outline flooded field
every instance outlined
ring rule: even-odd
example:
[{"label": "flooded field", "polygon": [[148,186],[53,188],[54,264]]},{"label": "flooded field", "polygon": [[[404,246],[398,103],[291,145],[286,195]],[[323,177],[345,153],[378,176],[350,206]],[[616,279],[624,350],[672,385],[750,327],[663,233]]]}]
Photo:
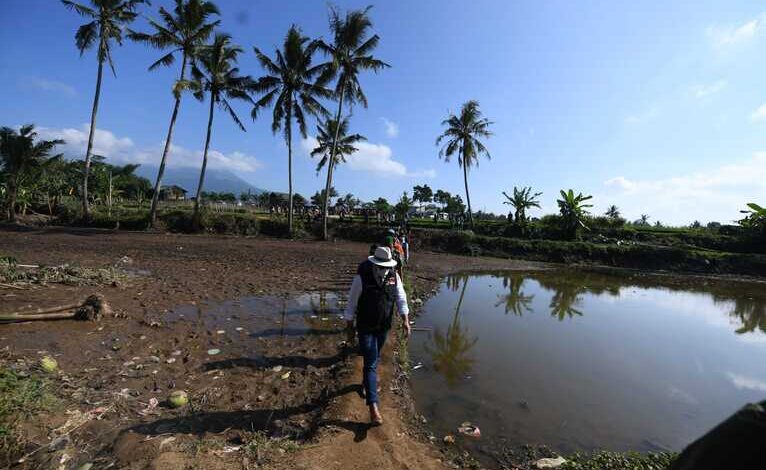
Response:
[{"label": "flooded field", "polygon": [[578,450],[679,450],[746,403],[761,400],[766,396],[766,289],[762,284],[726,283],[707,280],[661,281],[567,270],[532,273],[474,274],[446,278],[437,294],[426,303],[409,350],[414,365],[413,386],[418,408],[439,435],[452,434],[467,420],[481,427],[482,438],[459,437],[467,445],[486,454],[525,444],[545,444],[562,453]]}]

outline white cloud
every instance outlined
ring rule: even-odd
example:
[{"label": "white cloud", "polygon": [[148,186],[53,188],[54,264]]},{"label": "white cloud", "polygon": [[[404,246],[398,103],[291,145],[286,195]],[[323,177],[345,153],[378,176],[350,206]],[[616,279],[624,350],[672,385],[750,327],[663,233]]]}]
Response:
[{"label": "white cloud", "polygon": [[730,223],[740,217],[739,211],[748,202],[757,201],[766,199],[766,152],[756,152],[751,158],[710,170],[671,178],[651,180],[633,180],[620,175],[604,182],[608,192],[598,199],[604,199],[604,204],[617,204],[629,218],[636,218],[642,213],[647,213],[655,220],[659,220],[665,223],[687,224],[696,219],[704,222],[715,220],[724,223]]},{"label": "white cloud", "polygon": [[751,122],[757,122],[766,119],[766,103],[764,103],[751,113],[750,118]]},{"label": "white cloud", "polygon": [[699,99],[709,96],[713,95],[721,91],[726,87],[727,83],[725,80],[720,80],[716,82],[709,85],[696,85],[691,88],[691,91],[694,96]]},{"label": "white cloud", "polygon": [[[133,163],[154,166],[158,166],[164,147],[164,143],[138,148],[129,137],[119,137],[110,131],[101,129],[95,130],[93,154],[105,156],[110,163],[121,164]],[[57,129],[41,127],[37,129],[39,137],[46,140],[59,138],[65,140],[65,144],[60,147],[60,151],[69,158],[82,159],[86,151],[89,129],[89,124],[83,124],[80,129],[70,128]],[[237,151],[228,154],[212,149],[208,153],[208,167],[239,172],[253,172],[262,165],[254,156]],[[203,150],[192,150],[172,144],[167,165],[171,168],[201,168]]]},{"label": "white cloud", "polygon": [[385,131],[387,136],[391,138],[396,138],[399,134],[399,128],[398,124],[384,117],[381,118],[381,119],[385,127]]},{"label": "white cloud", "polygon": [[707,29],[708,36],[716,47],[724,47],[742,43],[754,37],[762,27],[764,16],[763,14],[738,26],[712,26]]},{"label": "white cloud", "polygon": [[730,380],[735,387],[739,389],[751,390],[761,392],[766,392],[766,380],[759,379],[738,374],[732,373],[728,373],[727,375]]},{"label": "white cloud", "polygon": [[[367,142],[361,142],[356,145],[358,151],[352,155],[347,157],[345,167],[353,171],[360,171],[373,173],[378,176],[389,177],[418,177],[435,178],[436,174],[435,170],[431,169],[416,171],[411,171],[402,163],[393,159],[393,151],[389,146],[382,144],[374,144]],[[315,137],[310,136],[300,142],[300,146],[307,156],[316,147],[318,143]]]},{"label": "white cloud", "polygon": [[22,83],[39,90],[54,92],[60,93],[68,97],[73,97],[77,95],[75,88],[63,82],[36,77],[27,77]]}]

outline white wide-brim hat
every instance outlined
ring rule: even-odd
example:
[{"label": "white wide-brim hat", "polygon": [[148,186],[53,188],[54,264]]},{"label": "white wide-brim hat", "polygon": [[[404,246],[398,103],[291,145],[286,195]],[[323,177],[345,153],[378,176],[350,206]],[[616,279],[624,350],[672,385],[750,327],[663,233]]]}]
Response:
[{"label": "white wide-brim hat", "polygon": [[374,256],[369,256],[368,259],[371,262],[376,265],[384,267],[395,267],[397,263],[392,257],[391,250],[387,247],[379,247],[375,249]]}]

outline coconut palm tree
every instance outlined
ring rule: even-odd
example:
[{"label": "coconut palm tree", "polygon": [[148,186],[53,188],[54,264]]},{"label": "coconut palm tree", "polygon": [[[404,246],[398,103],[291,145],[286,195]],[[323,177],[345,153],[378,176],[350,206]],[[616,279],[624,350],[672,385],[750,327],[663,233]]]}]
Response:
[{"label": "coconut palm tree", "polygon": [[473,229],[473,221],[468,183],[468,170],[473,164],[478,165],[478,157],[483,154],[489,159],[491,157],[487,149],[478,138],[488,138],[493,134],[488,130],[492,122],[482,116],[478,102],[473,99],[463,104],[459,117],[451,113],[441,124],[448,127],[436,140],[437,146],[445,141],[438,155],[447,162],[457,152],[459,166],[463,167],[464,181],[468,210],[469,224]]},{"label": "coconut palm tree", "polygon": [[349,118],[347,117],[340,122],[340,128],[337,128],[337,121],[330,119],[317,126],[317,140],[318,144],[311,152],[311,157],[322,157],[317,165],[316,170],[317,174],[327,164],[333,151],[333,147],[335,147],[335,164],[341,163],[346,161],[346,156],[350,156],[358,150],[354,145],[360,142],[367,141],[366,137],[359,134],[348,134],[349,122]]},{"label": "coconut palm tree", "polygon": [[312,65],[312,58],[319,45],[319,41],[312,41],[303,35],[298,27],[294,25],[289,29],[284,41],[282,50],[276,50],[273,60],[261,52],[258,48],[254,48],[257,59],[267,73],[253,84],[252,90],[263,95],[254,105],[251,115],[255,119],[259,111],[276,100],[273,109],[272,131],[276,133],[282,129],[288,149],[288,196],[289,200],[288,219],[288,230],[291,235],[293,231],[292,149],[292,129],[293,119],[297,123],[302,137],[307,138],[306,114],[317,116],[325,116],[330,114],[316,98],[329,98],[333,93],[315,80],[324,68],[320,65]]},{"label": "coconut palm tree", "polygon": [[[514,218],[516,223],[521,224],[526,223],[526,210],[533,208],[540,208],[539,202],[537,199],[543,192],[531,193],[532,189],[531,187],[523,187],[520,189],[514,186],[513,191],[513,196],[509,196],[505,191],[501,193],[508,199],[502,203],[511,205],[515,209]],[[509,221],[512,219],[509,213]]]},{"label": "coconut palm tree", "polygon": [[56,145],[63,144],[64,140],[37,140],[37,134],[34,130],[34,125],[30,124],[21,127],[19,131],[6,127],[0,128],[0,175],[5,182],[5,202],[8,221],[16,222],[16,207],[19,190],[32,175],[33,170],[40,168],[49,160],[60,157],[60,155],[51,157],[50,153]]},{"label": "coconut palm tree", "polygon": [[253,103],[247,91],[252,84],[252,79],[248,76],[239,76],[239,69],[235,67],[238,55],[243,52],[242,48],[231,44],[230,36],[219,32],[215,37],[213,43],[199,48],[196,61],[192,66],[191,73],[192,79],[179,81],[177,89],[190,89],[197,100],[204,101],[205,95],[209,93],[210,105],[203,159],[194,206],[193,220],[194,226],[199,227],[200,219],[200,207],[208,158],[208,154],[211,138],[215,106],[216,104],[226,111],[241,130],[245,132],[245,127],[231,106],[228,100],[237,99]]},{"label": "coconut palm tree", "polygon": [[150,225],[154,225],[156,221],[156,215],[158,202],[167,159],[171,146],[173,133],[181,102],[181,89],[176,85],[186,80],[186,71],[188,63],[194,60],[198,47],[204,44],[221,21],[207,22],[212,15],[219,15],[218,9],[213,2],[202,0],[175,0],[175,7],[172,14],[160,6],[159,12],[162,19],[162,24],[149,18],[149,23],[153,30],[152,34],[130,31],[128,35],[130,39],[143,43],[164,51],[170,49],[168,53],[164,55],[149,67],[150,72],[162,66],[169,66],[174,63],[176,52],[181,54],[181,67],[178,81],[173,85],[173,92],[175,101],[154,188],[150,212]]},{"label": "coconut palm tree", "polygon": [[86,50],[98,44],[97,58],[98,64],[96,87],[93,103],[87,148],[85,158],[82,187],[82,197],[83,217],[87,220],[90,216],[88,198],[88,184],[96,125],[96,119],[99,103],[104,62],[108,62],[112,72],[116,75],[111,54],[112,41],[122,44],[122,30],[138,16],[136,9],[139,4],[145,3],[145,0],[90,0],[90,7],[68,0],[61,0],[65,6],[91,21],[79,27],[75,35],[76,45],[82,56]]},{"label": "coconut palm tree", "polygon": [[[376,73],[390,65],[370,55],[379,43],[379,35],[368,36],[373,24],[368,15],[370,8],[348,11],[344,18],[334,6],[330,11],[330,29],[333,36],[333,43],[320,42],[319,46],[330,58],[330,62],[325,65],[320,81],[327,82],[337,77],[334,93],[338,100],[338,105],[335,117],[335,122],[342,122],[341,116],[344,104],[351,109],[355,103],[360,103],[366,108],[368,103],[359,81],[359,72],[370,70]],[[339,138],[338,132],[341,128],[336,128],[336,133],[330,153],[325,190],[328,191],[331,186]],[[328,237],[327,225],[328,209],[327,200],[323,208],[323,237],[326,241]]]},{"label": "coconut palm tree", "polygon": [[618,207],[615,205],[610,205],[604,215],[609,218],[612,219],[616,219],[620,218],[621,214]]}]

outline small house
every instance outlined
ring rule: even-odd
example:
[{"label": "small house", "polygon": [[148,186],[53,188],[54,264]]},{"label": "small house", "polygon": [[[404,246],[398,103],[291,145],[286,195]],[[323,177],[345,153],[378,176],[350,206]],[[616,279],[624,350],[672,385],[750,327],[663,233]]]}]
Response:
[{"label": "small house", "polygon": [[176,185],[172,185],[170,186],[166,186],[161,189],[159,199],[165,201],[181,201],[186,200],[187,191],[181,187]]}]

